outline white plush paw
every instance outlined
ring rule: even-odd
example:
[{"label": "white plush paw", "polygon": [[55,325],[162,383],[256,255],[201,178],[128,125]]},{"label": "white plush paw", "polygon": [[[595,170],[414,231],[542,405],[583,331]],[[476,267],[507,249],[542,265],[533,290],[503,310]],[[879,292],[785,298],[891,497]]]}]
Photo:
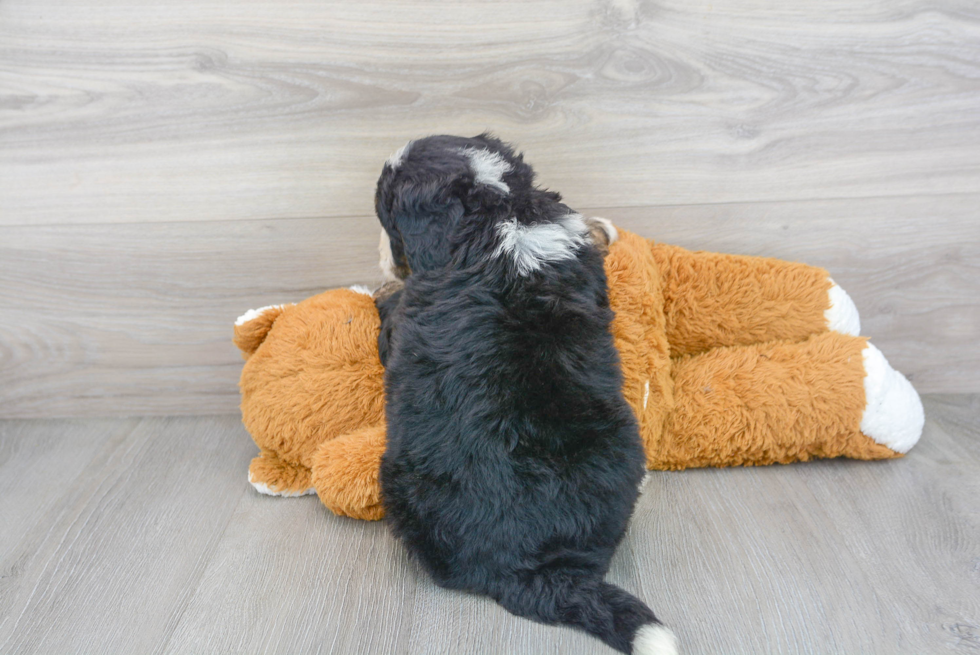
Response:
[{"label": "white plush paw", "polygon": [[678,651],[676,637],[670,629],[658,624],[649,624],[640,627],[634,638],[632,652],[636,655],[677,655]]},{"label": "white plush paw", "polygon": [[918,394],[908,380],[900,373],[892,368],[881,352],[869,342],[862,353],[866,375],[864,381],[866,396],[866,406],[860,426],[862,432],[878,443],[900,453],[907,453],[920,438],[924,424],[924,410]]},{"label": "white plush paw", "polygon": [[266,495],[282,497],[297,497],[316,494],[315,488],[311,488],[301,491],[286,491],[280,492],[273,489],[263,482],[258,482],[254,481],[251,472],[249,472],[249,483],[260,493]]},{"label": "white plush paw", "polygon": [[260,308],[248,310],[245,314],[242,315],[236,320],[235,325],[240,326],[260,316],[265,312],[271,309],[284,307],[284,305],[271,305]]},{"label": "white plush paw", "polygon": [[829,331],[834,331],[844,334],[855,336],[860,335],[860,318],[856,307],[849,295],[830,278],[832,285],[828,291],[830,306],[825,312],[825,319]]}]

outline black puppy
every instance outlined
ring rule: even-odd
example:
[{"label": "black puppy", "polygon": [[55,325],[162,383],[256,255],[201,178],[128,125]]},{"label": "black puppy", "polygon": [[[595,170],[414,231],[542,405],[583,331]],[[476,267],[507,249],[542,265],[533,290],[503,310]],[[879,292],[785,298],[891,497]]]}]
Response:
[{"label": "black puppy", "polygon": [[644,455],[634,415],[622,395],[618,357],[610,331],[611,319],[602,256],[590,233],[590,223],[560,202],[560,195],[534,187],[532,170],[511,148],[486,134],[472,139],[439,135],[409,143],[384,165],[375,202],[389,245],[382,238],[382,264],[393,278],[405,278],[403,288],[382,292],[379,305],[384,321],[379,343],[384,357],[388,446],[381,465],[382,499],[392,528],[440,586],[487,594],[512,613],[546,623],[575,624],[621,652],[644,654],[676,653],[674,636],[642,601],[603,580],[633,510],[644,471]]}]

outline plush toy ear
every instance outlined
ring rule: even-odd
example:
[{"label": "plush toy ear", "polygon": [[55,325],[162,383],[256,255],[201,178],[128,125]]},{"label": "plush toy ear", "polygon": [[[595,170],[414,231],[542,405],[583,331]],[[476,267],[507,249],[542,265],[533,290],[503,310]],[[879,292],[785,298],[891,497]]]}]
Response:
[{"label": "plush toy ear", "polygon": [[274,305],[250,310],[235,321],[233,342],[242,351],[243,359],[248,359],[257,349],[265,339],[276,319],[282,314],[287,305]]}]

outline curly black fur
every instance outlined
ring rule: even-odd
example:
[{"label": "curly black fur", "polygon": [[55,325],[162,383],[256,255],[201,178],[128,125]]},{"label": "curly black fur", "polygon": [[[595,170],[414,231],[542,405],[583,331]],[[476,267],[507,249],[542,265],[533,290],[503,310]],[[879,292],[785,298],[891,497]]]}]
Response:
[{"label": "curly black fur", "polygon": [[[439,136],[413,142],[400,160],[386,165],[378,184],[377,209],[396,259],[412,269],[402,288],[382,300],[388,446],[380,469],[383,500],[392,530],[441,586],[487,594],[513,613],[547,623],[571,624],[583,628],[622,652],[631,652],[638,628],[659,621],[643,602],[603,580],[615,549],[623,537],[636,500],[645,460],[635,417],[621,393],[622,379],[610,329],[611,318],[601,252],[588,239],[572,238],[579,225],[558,194],[535,188],[532,169],[505,144],[485,134],[473,139]],[[516,219],[511,231],[519,237],[534,229],[568,230],[569,247],[544,243],[545,255],[534,270],[522,270],[514,254],[507,250],[504,224]],[[507,163],[500,184],[479,176],[465,152],[469,147],[497,154]]]}]

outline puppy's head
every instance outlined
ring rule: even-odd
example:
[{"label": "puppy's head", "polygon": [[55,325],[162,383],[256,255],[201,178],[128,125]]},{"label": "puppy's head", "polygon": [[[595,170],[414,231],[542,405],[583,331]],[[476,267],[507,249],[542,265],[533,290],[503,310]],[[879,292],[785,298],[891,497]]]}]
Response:
[{"label": "puppy's head", "polygon": [[[449,263],[461,224],[469,216],[511,215],[520,206],[528,203],[533,189],[534,172],[511,147],[487,133],[471,138],[442,135],[411,141],[393,154],[385,163],[376,190],[376,210],[383,227],[380,248],[382,270],[386,279],[402,279],[411,273],[442,268]],[[557,203],[558,194],[550,194]]]}]

